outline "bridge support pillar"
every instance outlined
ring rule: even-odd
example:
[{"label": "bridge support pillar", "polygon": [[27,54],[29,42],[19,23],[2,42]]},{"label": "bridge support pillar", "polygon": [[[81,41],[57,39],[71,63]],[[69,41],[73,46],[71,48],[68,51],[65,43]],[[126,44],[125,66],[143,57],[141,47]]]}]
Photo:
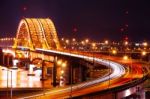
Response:
[{"label": "bridge support pillar", "polygon": [[79,68],[79,77],[80,79],[79,80],[80,82],[85,81],[85,73],[84,68],[80,63]]},{"label": "bridge support pillar", "polygon": [[12,56],[8,55],[6,56],[7,60],[7,67],[11,66],[12,64]]},{"label": "bridge support pillar", "polygon": [[86,65],[83,65],[79,63],[79,68],[78,66],[79,70],[79,82],[81,82],[86,81],[87,77],[87,69]]},{"label": "bridge support pillar", "polygon": [[68,75],[66,76],[67,80],[67,83],[70,84],[78,83],[86,80],[86,78],[87,72],[86,74],[87,71],[86,66],[83,65],[79,62],[81,61],[78,61],[74,59],[75,60],[69,60],[68,67],[67,66],[68,73],[67,71]]},{"label": "bridge support pillar", "polygon": [[2,58],[3,62],[3,66],[7,66],[8,67],[12,65],[12,62],[13,56],[9,54],[3,52],[3,60]]},{"label": "bridge support pillar", "polygon": [[46,76],[46,71],[45,62],[46,61],[42,60],[42,76],[40,80],[46,80],[47,79]]},{"label": "bridge support pillar", "polygon": [[52,73],[52,84],[55,88],[57,86],[57,82],[56,78],[57,72],[57,56],[54,56],[54,63]]},{"label": "bridge support pillar", "polygon": [[69,72],[67,73],[69,74],[68,77],[68,84],[72,84],[71,85],[74,83],[73,78],[74,80],[74,75],[73,77],[74,73],[74,67],[73,69],[74,65],[73,62],[70,60],[69,59],[68,68]]}]

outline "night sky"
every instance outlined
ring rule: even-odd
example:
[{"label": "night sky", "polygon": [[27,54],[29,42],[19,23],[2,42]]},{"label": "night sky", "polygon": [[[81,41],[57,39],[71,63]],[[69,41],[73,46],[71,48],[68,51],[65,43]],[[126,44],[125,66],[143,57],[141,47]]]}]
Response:
[{"label": "night sky", "polygon": [[21,18],[26,17],[39,17],[46,18],[48,17],[52,19],[56,27],[59,37],[76,37],[82,39],[89,38],[96,41],[97,40],[101,41],[105,39],[109,39],[113,40],[118,41],[122,39],[126,36],[128,36],[129,40],[133,41],[137,41],[148,40],[150,39],[150,4],[149,0],[1,0],[0,3],[0,38],[5,37],[13,37],[16,35],[17,27]]}]

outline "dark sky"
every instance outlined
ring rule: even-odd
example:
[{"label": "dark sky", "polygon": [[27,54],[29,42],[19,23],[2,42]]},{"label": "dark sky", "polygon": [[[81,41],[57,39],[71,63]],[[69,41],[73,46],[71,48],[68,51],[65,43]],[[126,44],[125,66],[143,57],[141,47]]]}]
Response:
[{"label": "dark sky", "polygon": [[150,4],[149,0],[1,0],[0,5],[0,37],[11,36],[15,36],[17,28],[19,22],[22,17],[39,17],[46,18],[48,17],[52,19],[55,24],[57,31],[59,36],[68,37],[88,38],[89,38],[101,41],[101,40],[106,39],[116,40],[117,41],[121,39],[126,35],[130,38],[128,39],[134,41],[149,40],[150,38]]}]

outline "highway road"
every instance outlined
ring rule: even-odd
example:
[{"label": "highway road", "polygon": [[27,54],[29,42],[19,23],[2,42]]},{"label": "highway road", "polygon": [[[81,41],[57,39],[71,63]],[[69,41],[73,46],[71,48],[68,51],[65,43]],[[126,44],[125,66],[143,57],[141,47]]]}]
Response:
[{"label": "highway road", "polygon": [[94,92],[102,91],[103,90],[120,86],[125,84],[131,81],[136,78],[142,78],[143,73],[141,68],[142,68],[140,63],[137,63],[133,60],[123,60],[122,58],[114,57],[103,56],[103,59],[101,55],[97,54],[93,55],[95,56],[88,54],[90,53],[82,55],[81,53],[76,54],[65,52],[49,50],[37,49],[38,51],[42,51],[52,53],[60,54],[69,56],[74,57],[82,58],[91,61],[93,61],[93,57],[94,59],[94,61],[98,63],[101,64],[105,65],[112,69],[112,73],[110,75],[106,75],[100,78],[97,78],[97,79],[70,86],[60,88],[56,88],[52,90],[48,90],[44,92],[44,96],[43,93],[42,93],[35,95],[30,95],[23,98],[27,99],[34,97],[52,97],[50,98],[54,99],[62,97],[60,98],[67,98],[73,96],[78,96],[91,93]]},{"label": "highway road", "polygon": [[69,51],[61,52],[63,51],[50,50],[36,49],[36,51],[59,54],[72,57],[76,57],[80,59],[82,59],[81,58],[89,61],[93,61],[106,66],[110,68],[111,68],[111,73],[109,76],[108,74],[96,79],[81,83],[70,86],[61,87],[55,88],[49,90],[45,90],[42,92],[34,94],[33,93],[21,95],[21,98],[28,99],[30,99],[34,97],[40,98],[43,97],[49,99],[49,98],[54,99],[66,98],[83,95],[88,94],[95,92],[98,92],[104,90],[109,89],[123,85],[133,81],[135,79],[139,79],[143,77],[143,74],[142,67],[141,63],[131,59],[125,60],[121,59],[123,58],[108,56],[98,54],[77,52]]}]

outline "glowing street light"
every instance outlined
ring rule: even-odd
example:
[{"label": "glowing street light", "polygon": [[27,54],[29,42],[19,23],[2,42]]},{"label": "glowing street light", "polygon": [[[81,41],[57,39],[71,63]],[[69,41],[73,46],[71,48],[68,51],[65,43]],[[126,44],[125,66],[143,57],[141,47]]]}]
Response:
[{"label": "glowing street light", "polygon": [[59,65],[63,64],[62,63],[62,60],[58,60],[57,63]]},{"label": "glowing street light", "polygon": [[142,56],[144,56],[148,53],[146,51],[142,51],[141,55],[142,53]]},{"label": "glowing street light", "polygon": [[94,43],[92,43],[92,47],[96,47],[96,44]]},{"label": "glowing street light", "polygon": [[148,44],[147,42],[143,42],[143,46],[145,47],[149,45]]},{"label": "glowing street light", "polygon": [[74,38],[71,40],[74,42],[77,40]]},{"label": "glowing street light", "polygon": [[128,41],[125,41],[124,44],[127,45],[128,45]]},{"label": "glowing street light", "polygon": [[89,39],[86,39],[85,42],[88,43],[89,43]]},{"label": "glowing street light", "polygon": [[69,40],[68,39],[65,41],[68,45],[69,44]]},{"label": "glowing street light", "polygon": [[108,44],[109,43],[108,40],[105,40],[105,44]]},{"label": "glowing street light", "polygon": [[117,54],[117,51],[116,50],[112,50],[112,54],[115,54],[113,55]]},{"label": "glowing street light", "polygon": [[64,74],[64,70],[61,70],[61,74]]},{"label": "glowing street light", "polygon": [[82,45],[85,45],[85,42],[83,41],[81,41]]},{"label": "glowing street light", "polygon": [[62,41],[64,41],[64,38],[61,38]]},{"label": "glowing street light", "polygon": [[62,63],[62,67],[66,67],[67,64],[66,63]]},{"label": "glowing street light", "polygon": [[124,55],[123,58],[123,60],[128,60],[128,56],[126,55]]}]

